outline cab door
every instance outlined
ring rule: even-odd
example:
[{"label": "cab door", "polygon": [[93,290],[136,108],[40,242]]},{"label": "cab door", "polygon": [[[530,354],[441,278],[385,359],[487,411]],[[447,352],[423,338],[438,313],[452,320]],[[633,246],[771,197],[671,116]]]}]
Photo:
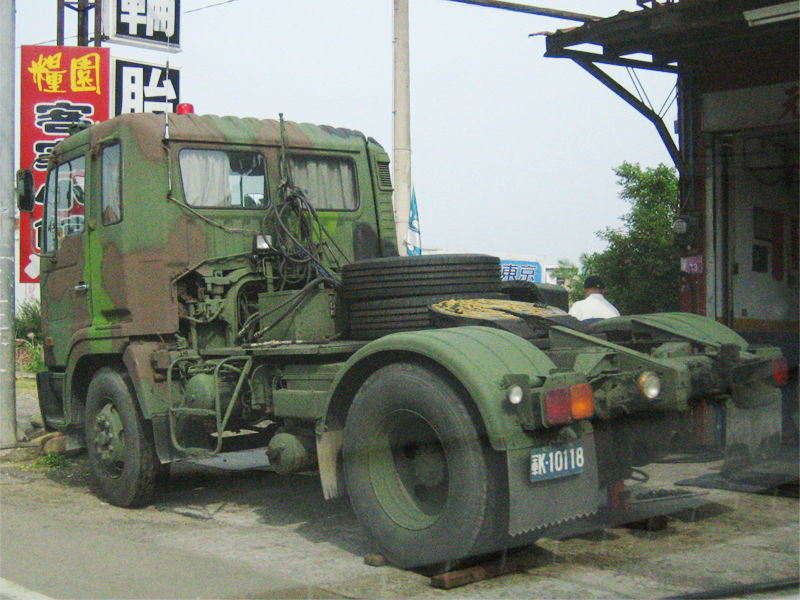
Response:
[{"label": "cab door", "polygon": [[86,192],[89,188],[86,154],[77,154],[49,171],[45,199],[41,265],[41,291],[45,345],[45,357],[48,367],[65,367],[70,349],[72,336],[91,325],[91,309],[87,231],[85,214],[87,201]]}]

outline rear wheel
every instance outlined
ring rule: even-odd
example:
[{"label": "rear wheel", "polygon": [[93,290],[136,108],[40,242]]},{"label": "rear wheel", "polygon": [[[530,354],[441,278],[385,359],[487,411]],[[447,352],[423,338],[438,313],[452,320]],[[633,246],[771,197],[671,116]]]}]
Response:
[{"label": "rear wheel", "polygon": [[151,499],[155,487],[158,468],[153,442],[146,433],[144,421],[136,405],[135,394],[129,377],[110,368],[103,368],[96,373],[88,389],[85,411],[85,440],[93,479],[98,495],[115,505],[125,507],[144,505]]},{"label": "rear wheel", "polygon": [[421,566],[462,558],[485,549],[493,536],[501,507],[497,504],[498,474],[490,466],[490,450],[482,440],[462,397],[443,376],[417,365],[400,363],[384,367],[368,378],[357,395],[349,412],[345,429],[344,464],[348,492],[357,518],[370,533],[386,557],[399,567]]}]

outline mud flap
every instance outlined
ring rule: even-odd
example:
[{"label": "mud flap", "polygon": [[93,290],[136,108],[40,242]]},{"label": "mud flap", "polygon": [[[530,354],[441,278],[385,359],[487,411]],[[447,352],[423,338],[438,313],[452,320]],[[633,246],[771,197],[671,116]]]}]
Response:
[{"label": "mud flap", "polygon": [[507,460],[509,487],[509,534],[514,536],[596,513],[600,505],[600,495],[598,489],[597,461],[594,440],[594,435],[590,433],[576,439],[583,451],[583,458],[580,472],[565,476],[557,476],[543,480],[531,481],[531,456],[538,448],[527,448],[507,451]]},{"label": "mud flap", "polygon": [[64,421],[63,389],[64,381],[64,374],[47,371],[36,374],[37,389],[39,402],[40,412],[42,416],[46,430],[50,431],[58,429],[63,429]]}]

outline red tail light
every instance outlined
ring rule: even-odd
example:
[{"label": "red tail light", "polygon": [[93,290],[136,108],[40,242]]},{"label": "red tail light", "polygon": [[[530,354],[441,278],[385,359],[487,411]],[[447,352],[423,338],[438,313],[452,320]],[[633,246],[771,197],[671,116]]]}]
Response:
[{"label": "red tail light", "polygon": [[774,384],[780,387],[788,384],[788,366],[784,357],[780,357],[773,359],[773,368]]},{"label": "red tail light", "polygon": [[176,113],[180,115],[190,114],[194,114],[194,106],[189,103],[180,103],[176,108]]},{"label": "red tail light", "polygon": [[570,386],[553,388],[544,392],[544,418],[547,425],[555,425],[567,423],[573,420],[590,418],[594,413],[592,386],[584,383]]},{"label": "red tail light", "polygon": [[548,425],[562,424],[571,421],[572,417],[571,404],[569,389],[565,387],[560,387],[547,390],[544,395],[545,420]]}]

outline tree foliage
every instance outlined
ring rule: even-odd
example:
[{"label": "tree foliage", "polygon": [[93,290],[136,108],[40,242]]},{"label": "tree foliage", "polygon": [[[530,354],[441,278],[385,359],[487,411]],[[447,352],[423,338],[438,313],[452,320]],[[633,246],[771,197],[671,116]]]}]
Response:
[{"label": "tree foliage", "polygon": [[674,240],[672,225],[679,211],[678,178],[675,170],[662,164],[655,168],[642,169],[639,165],[625,162],[615,170],[621,190],[619,196],[631,204],[631,211],[621,217],[624,226],[616,229],[608,228],[596,234],[609,243],[607,250],[582,257],[582,277],[592,274],[600,276],[605,281],[607,298],[624,314],[635,314],[679,310],[679,249]]},{"label": "tree foliage", "polygon": [[[576,301],[583,299],[583,284],[586,274],[581,272],[581,268],[568,259],[559,259],[558,263],[558,267],[554,270],[554,274],[559,285],[563,285],[568,292],[570,304]],[[585,253],[580,256],[580,263],[584,264],[588,258]]]}]

